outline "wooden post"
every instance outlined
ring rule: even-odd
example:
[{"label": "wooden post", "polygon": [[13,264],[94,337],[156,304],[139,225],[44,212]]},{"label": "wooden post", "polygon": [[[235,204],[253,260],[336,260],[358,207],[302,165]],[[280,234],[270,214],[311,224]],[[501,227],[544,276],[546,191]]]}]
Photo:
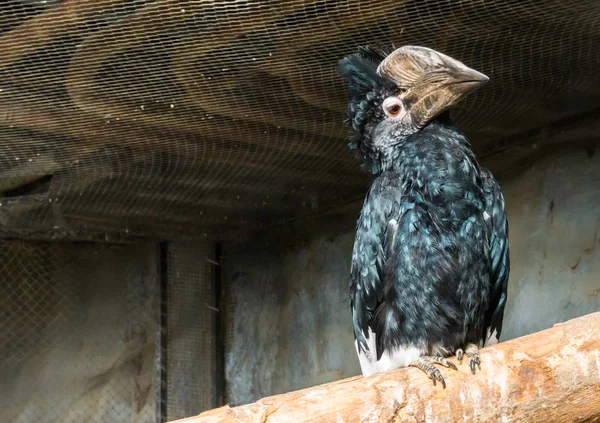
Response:
[{"label": "wooden post", "polygon": [[227,406],[206,412],[196,417],[179,420],[179,423],[268,423],[433,422],[579,422],[600,420],[600,313],[595,313],[557,325],[553,328],[492,346],[481,351],[482,370],[473,375],[466,364],[459,365],[459,372],[448,369],[442,369],[448,389],[433,385],[421,371],[410,368],[397,370],[367,378],[356,377],[298,391],[261,399],[255,403],[233,408]]}]

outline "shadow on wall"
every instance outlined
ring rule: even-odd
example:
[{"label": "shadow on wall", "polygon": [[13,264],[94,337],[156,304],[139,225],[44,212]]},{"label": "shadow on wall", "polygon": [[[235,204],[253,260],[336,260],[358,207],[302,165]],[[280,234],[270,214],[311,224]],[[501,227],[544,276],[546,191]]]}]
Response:
[{"label": "shadow on wall", "polygon": [[[308,242],[293,248],[285,248],[272,244],[258,252],[257,245],[227,246],[227,283],[230,306],[228,317],[229,332],[226,349],[227,400],[235,405],[251,402],[261,397],[281,393],[360,374],[360,367],[354,351],[348,292],[348,272],[358,206],[344,218],[343,232],[329,237],[321,234],[332,232],[325,224]],[[578,149],[544,156],[516,174],[499,178],[505,195],[510,223],[511,258],[512,264],[509,294],[502,339],[506,340],[550,327],[555,323],[600,310],[600,157],[592,150]]]}]

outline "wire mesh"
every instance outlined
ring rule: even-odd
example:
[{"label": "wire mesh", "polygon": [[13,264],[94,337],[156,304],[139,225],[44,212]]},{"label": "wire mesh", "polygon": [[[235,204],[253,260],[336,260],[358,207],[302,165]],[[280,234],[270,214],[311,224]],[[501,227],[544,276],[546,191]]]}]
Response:
[{"label": "wire mesh", "polygon": [[218,406],[216,363],[216,341],[215,332],[219,310],[216,307],[213,289],[214,265],[212,245],[208,243],[180,243],[170,243],[167,247],[166,263],[167,269],[167,303],[166,312],[167,318],[166,327],[167,341],[164,352],[166,377],[162,400],[166,403],[166,419],[169,421],[195,415]]},{"label": "wire mesh", "polygon": [[[598,109],[600,105],[599,1],[591,0],[422,0],[251,0],[228,2],[185,0],[4,0],[0,6],[0,237],[89,239],[99,241],[132,238],[231,238],[363,197],[368,179],[347,147],[347,128],[343,125],[347,100],[344,82],[334,73],[337,61],[361,45],[423,45],[442,51],[491,76],[491,83],[468,97],[455,112],[480,157],[507,147],[512,136]],[[214,324],[210,267],[198,267],[197,260],[211,256],[202,246],[178,245],[168,255],[166,315],[160,328],[160,298],[153,251],[143,263],[108,246],[0,241],[0,421],[157,421],[163,413],[174,419],[216,405],[210,371],[215,341],[207,335]],[[98,299],[109,298],[113,308],[103,310]],[[168,387],[160,391],[163,376]]]},{"label": "wire mesh", "polygon": [[159,422],[157,403],[159,396],[157,373],[159,299],[154,248],[145,247],[127,248],[93,244],[37,243],[18,241],[0,241],[0,417],[0,421],[9,423],[52,422]]},{"label": "wire mesh", "polygon": [[347,130],[343,125],[346,102],[345,85],[334,73],[337,60],[364,44],[425,45],[444,52],[491,76],[491,83],[467,98],[457,111],[457,118],[481,156],[497,150],[513,135],[598,108],[600,104],[598,24],[600,5],[597,1],[476,0],[376,1],[288,0],[222,2],[182,0],[134,0],[62,1],[6,0],[0,8],[0,187],[0,229],[23,237],[50,233],[53,237],[119,233],[124,236],[196,237],[233,236],[361,197],[367,180],[346,145]]},{"label": "wire mesh", "polygon": [[116,245],[97,243],[0,241],[0,400],[0,422],[12,423],[89,422],[161,422],[194,415],[218,405],[216,363],[216,328],[218,312],[215,306],[213,248],[210,242],[164,243],[166,254],[160,256],[155,243]]}]

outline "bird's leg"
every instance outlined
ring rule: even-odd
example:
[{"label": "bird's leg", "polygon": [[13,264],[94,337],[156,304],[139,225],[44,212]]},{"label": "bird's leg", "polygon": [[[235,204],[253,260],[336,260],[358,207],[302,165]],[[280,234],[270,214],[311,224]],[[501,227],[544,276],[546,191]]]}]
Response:
[{"label": "bird's leg", "polygon": [[444,357],[432,356],[422,356],[415,360],[410,366],[419,368],[421,370],[426,373],[429,378],[433,381],[433,385],[436,386],[436,380],[439,380],[442,384],[443,388],[446,388],[446,384],[444,379],[440,371],[434,364],[440,364],[447,367],[457,370],[455,364],[448,360]]},{"label": "bird's leg", "polygon": [[462,363],[462,359],[464,354],[466,354],[469,360],[469,365],[471,370],[474,375],[475,371],[475,366],[476,364],[481,371],[481,364],[480,357],[477,345],[471,343],[466,346],[464,350],[460,348],[456,350],[456,356],[458,360]]}]

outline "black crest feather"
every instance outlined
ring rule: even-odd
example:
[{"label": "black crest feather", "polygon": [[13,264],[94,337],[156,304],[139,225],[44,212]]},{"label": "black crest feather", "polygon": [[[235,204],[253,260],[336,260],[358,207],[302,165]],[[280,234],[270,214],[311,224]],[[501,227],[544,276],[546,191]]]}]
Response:
[{"label": "black crest feather", "polygon": [[[348,108],[348,118],[346,122],[356,131],[350,140],[350,149],[364,150],[361,142],[365,124],[368,120],[369,113],[373,111],[373,104],[381,99],[385,92],[392,90],[395,85],[392,81],[381,76],[376,72],[379,65],[388,54],[382,49],[365,46],[367,47],[360,47],[358,52],[350,55],[340,60],[337,69],[339,75],[348,81],[348,90],[351,96]],[[368,157],[364,157],[368,160],[366,164],[370,168]]]}]

